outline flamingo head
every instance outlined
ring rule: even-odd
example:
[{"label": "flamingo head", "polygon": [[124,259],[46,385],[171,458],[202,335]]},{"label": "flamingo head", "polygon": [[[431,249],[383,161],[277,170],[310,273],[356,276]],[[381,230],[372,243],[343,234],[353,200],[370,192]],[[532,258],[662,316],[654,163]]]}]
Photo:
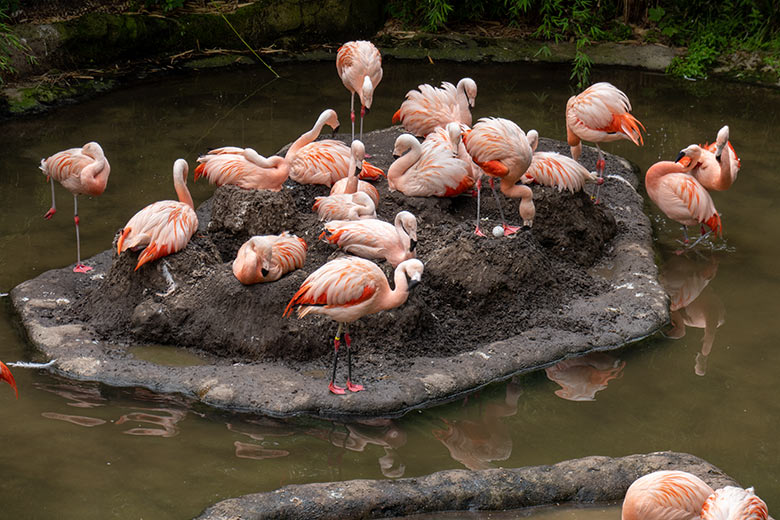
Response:
[{"label": "flamingo head", "polygon": [[188,169],[189,169],[187,161],[182,158],[180,158],[175,161],[174,166],[174,178],[179,179],[186,184],[188,173]]},{"label": "flamingo head", "polygon": [[373,98],[374,86],[369,76],[365,76],[361,89],[360,93],[361,103],[364,109],[365,113],[369,112],[372,104]]},{"label": "flamingo head", "polygon": [[320,122],[324,125],[331,126],[333,134],[337,133],[340,126],[336,111],[332,109],[327,109],[322,112],[318,119],[318,123]]},{"label": "flamingo head", "polygon": [[729,127],[725,124],[719,131],[717,135],[716,144],[716,149],[715,153],[717,161],[720,161],[722,151],[729,139]]},{"label": "flamingo head", "polygon": [[534,129],[528,131],[526,135],[528,143],[530,146],[532,151],[535,152],[537,148],[539,136],[537,131]]},{"label": "flamingo head", "polygon": [[679,163],[687,170],[693,169],[699,161],[702,150],[698,145],[691,145],[680,151],[675,161]]},{"label": "flamingo head", "polygon": [[94,159],[99,159],[105,157],[102,147],[96,142],[87,142],[82,148],[82,153]]},{"label": "flamingo head", "polygon": [[365,145],[361,141],[356,139],[352,142],[351,147],[351,154],[355,161],[357,169],[358,175],[361,170],[363,161],[365,157]]},{"label": "flamingo head", "polygon": [[407,277],[408,283],[408,290],[410,291],[420,283],[424,269],[424,265],[420,260],[413,258],[400,263],[396,269],[401,269]]},{"label": "flamingo head", "polygon": [[410,211],[401,211],[396,216],[396,223],[399,224],[410,238],[410,246],[409,251],[414,253],[417,243],[417,219]]},{"label": "flamingo head", "polygon": [[459,123],[455,122],[449,122],[446,127],[446,131],[452,147],[453,156],[458,156],[458,151],[460,143],[462,140],[463,129]]},{"label": "flamingo head", "polygon": [[417,140],[413,135],[409,134],[403,134],[396,139],[393,152],[393,157],[397,159],[410,150],[413,145],[412,141],[418,142]]},{"label": "flamingo head", "polygon": [[461,79],[457,85],[462,86],[467,98],[469,106],[472,108],[475,106],[475,100],[477,93],[477,87],[476,82],[472,79],[467,77]]}]

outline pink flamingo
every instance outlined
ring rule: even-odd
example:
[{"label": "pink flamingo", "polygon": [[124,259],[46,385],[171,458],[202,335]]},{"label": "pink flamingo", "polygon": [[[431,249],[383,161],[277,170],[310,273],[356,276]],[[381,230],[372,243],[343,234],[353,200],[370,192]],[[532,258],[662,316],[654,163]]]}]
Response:
[{"label": "pink flamingo", "polygon": [[280,235],[255,236],[251,238],[241,246],[232,265],[233,275],[243,284],[248,285],[258,283],[275,281],[281,278],[284,274],[303,267],[307,250],[307,246],[304,240],[296,236],[285,232]]},{"label": "pink flamingo", "polygon": [[251,148],[225,147],[213,150],[204,156],[198,157],[197,162],[201,163],[194,169],[194,182],[202,176],[206,177],[210,183],[219,186],[226,185],[235,185],[245,189],[280,191],[284,182],[289,176],[289,163],[281,156],[263,157]]},{"label": "pink flamingo", "polygon": [[590,172],[576,161],[570,158],[554,152],[546,152],[536,151],[538,144],[538,131],[530,130],[527,135],[530,146],[534,152],[530,166],[520,179],[525,184],[537,183],[546,186],[557,187],[559,192],[566,189],[573,193],[582,190],[586,182],[599,182],[596,173]]},{"label": "pink flamingo", "polygon": [[79,219],[77,207],[77,196],[82,194],[96,196],[101,195],[105,190],[110,172],[110,166],[100,145],[95,142],[88,142],[81,148],[72,148],[57,153],[41,161],[40,168],[47,177],[47,181],[51,182],[52,200],[52,206],[44,216],[47,220],[51,219],[56,212],[54,189],[54,179],[59,182],[74,195],[74,219],[77,243],[77,262],[72,271],[84,274],[94,268],[81,264],[80,251]]},{"label": "pink flamingo", "polygon": [[374,90],[382,79],[383,74],[380,51],[370,42],[359,40],[345,43],[337,51],[336,67],[339,75],[344,85],[351,93],[352,141],[355,137],[354,124],[355,120],[354,101],[355,92],[359,95],[361,106],[360,140],[363,140],[363,118],[370,109],[372,104]]},{"label": "pink flamingo", "polygon": [[[463,140],[467,151],[474,161],[491,179],[491,187],[493,187],[493,178],[500,178],[500,189],[509,198],[521,198],[519,212],[526,226],[532,225],[535,214],[532,190],[527,186],[517,184],[531,164],[533,153],[526,135],[521,128],[511,121],[503,118],[481,118],[472,129],[464,133]],[[494,196],[500,212],[505,236],[515,233],[520,228],[507,225],[497,194],[494,189]],[[484,236],[480,228],[480,187],[478,183],[477,223],[475,233],[480,236]]]},{"label": "pink flamingo", "polygon": [[472,117],[469,107],[474,107],[477,93],[477,86],[472,78],[462,78],[455,87],[450,82],[443,82],[440,89],[427,84],[419,85],[418,90],[410,90],[406,95],[406,99],[392,117],[393,124],[402,123],[406,130],[418,136],[426,136],[432,132],[438,127],[443,127],[452,122],[458,122],[471,127]]},{"label": "pink flamingo", "polygon": [[427,196],[450,197],[458,195],[471,188],[474,184],[469,165],[454,155],[452,151],[428,142],[421,144],[412,134],[403,134],[396,139],[393,155],[397,158],[388,169],[388,184],[391,191],[400,191],[408,196],[429,197]]},{"label": "pink flamingo", "polygon": [[363,143],[358,140],[353,140],[351,147],[351,153],[348,171],[355,171],[355,175],[350,175],[336,181],[331,188],[330,195],[345,194],[352,194],[358,191],[364,192],[370,196],[376,207],[379,203],[379,192],[373,185],[365,181],[359,179],[360,169],[356,169],[357,164],[363,164],[363,159],[365,155],[365,148]]},{"label": "pink flamingo", "polygon": [[334,220],[348,220],[371,219],[376,218],[376,212],[374,203],[370,196],[364,192],[359,192],[352,194],[340,194],[323,197],[316,197],[312,210],[316,212],[321,220],[329,221]]},{"label": "pink flamingo", "polygon": [[18,391],[16,383],[14,378],[9,368],[0,360],[0,380],[6,381],[14,390],[18,400]]},{"label": "pink flamingo", "polygon": [[[631,113],[631,105],[627,95],[611,84],[604,81],[591,86],[576,96],[572,96],[567,102],[566,115],[567,141],[571,148],[572,158],[578,162],[582,149],[581,140],[593,142],[597,146],[598,154],[596,169],[599,179],[603,178],[605,162],[599,143],[623,139],[630,140],[639,147],[644,143],[640,128],[644,131],[644,126]],[[595,199],[598,204],[601,184],[598,184]]]},{"label": "pink flamingo", "polygon": [[394,267],[407,259],[414,258],[417,239],[417,221],[414,215],[407,211],[401,211],[395,216],[394,225],[375,219],[348,221],[335,220],[325,224],[325,230],[320,236],[330,243],[335,244],[345,252],[369,259],[384,259],[391,263]]},{"label": "pink flamingo", "polygon": [[701,515],[701,520],[765,520],[770,519],[766,503],[756,495],[752,487],[745,489],[732,486],[727,486],[717,490],[707,498],[702,508]]},{"label": "pink flamingo", "polygon": [[658,471],[645,475],[634,481],[628,489],[622,507],[622,520],[691,520],[698,519],[702,511],[702,507],[709,496],[714,492],[712,488],[699,478],[687,472],[686,471]]},{"label": "pink flamingo", "polygon": [[345,329],[345,338],[348,366],[347,389],[353,392],[363,390],[363,386],[352,382],[351,365],[351,339],[349,335],[349,324],[364,316],[397,307],[405,303],[412,288],[420,282],[424,267],[419,259],[409,259],[399,264],[395,269],[394,277],[395,289],[391,289],[383,272],[374,262],[353,256],[344,256],[328,262],[306,278],[297,292],[293,295],[282,316],[287,316],[291,314],[293,307],[297,307],[297,312],[299,319],[311,313],[325,315],[338,322],[339,326],[334,341],[334,357],[332,375],[328,389],[335,394],[345,394],[344,388],[335,385],[335,380],[341,331]]},{"label": "pink flamingo", "polygon": [[[708,190],[722,191],[729,189],[736,179],[741,166],[741,162],[729,140],[729,126],[724,126],[719,130],[716,141],[711,144],[699,145],[700,150],[697,162],[690,173]],[[687,167],[687,158],[682,161]]]},{"label": "pink flamingo", "polygon": [[[335,111],[329,108],[321,113],[317,121],[311,130],[303,134],[291,145],[286,153],[285,158],[290,162],[290,178],[301,184],[320,184],[330,186],[338,180],[349,176],[351,172],[348,167],[352,153],[351,148],[342,142],[333,139],[316,141],[326,123],[336,131],[340,125]],[[363,160],[361,170],[361,178],[376,179],[383,174],[382,170]]]},{"label": "pink flamingo", "polygon": [[562,387],[554,392],[563,399],[574,401],[594,401],[596,393],[607,388],[608,382],[621,376],[623,370],[625,366],[625,362],[603,353],[593,352],[587,355],[563,360],[555,365],[545,369],[547,377]]},{"label": "pink flamingo", "polygon": [[687,225],[702,224],[702,237],[697,240],[694,245],[705,236],[703,223],[718,235],[722,237],[722,226],[721,219],[708,192],[698,181],[689,174],[690,170],[696,165],[700,148],[696,145],[692,145],[680,152],[677,161],[687,156],[690,160],[688,166],[683,166],[680,162],[660,161],[651,166],[646,173],[645,184],[648,195],[663,212],[668,217],[680,223],[683,227],[684,243],[688,243]]},{"label": "pink flamingo", "polygon": [[117,244],[117,255],[129,248],[145,248],[138,260],[135,270],[139,269],[143,264],[179,251],[185,247],[198,227],[198,219],[194,209],[194,204],[186,184],[188,165],[184,159],[176,159],[173,168],[174,186],[180,201],[165,200],[153,203],[140,210],[130,219],[121,232]]}]

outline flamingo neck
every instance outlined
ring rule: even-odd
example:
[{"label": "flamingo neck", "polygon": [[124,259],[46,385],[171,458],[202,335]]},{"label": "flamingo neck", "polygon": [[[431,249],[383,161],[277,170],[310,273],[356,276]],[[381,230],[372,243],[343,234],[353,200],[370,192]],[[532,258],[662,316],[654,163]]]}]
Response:
[{"label": "flamingo neck", "polygon": [[658,187],[663,177],[672,173],[685,173],[695,164],[692,160],[688,170],[680,163],[669,161],[659,161],[651,166],[646,172],[645,183],[646,189],[652,190]]},{"label": "flamingo neck", "polygon": [[529,186],[522,184],[512,184],[504,178],[501,182],[501,190],[507,197],[514,198],[520,198],[525,202],[533,199],[533,192]]},{"label": "flamingo neck", "polygon": [[268,158],[262,156],[252,149],[246,149],[244,153],[245,158],[255,165],[266,170],[262,174],[274,182],[283,183],[289,175],[290,161],[280,156],[272,156]]},{"label": "flamingo neck", "polygon": [[407,300],[409,295],[407,275],[406,274],[405,269],[400,266],[395,268],[394,277],[395,289],[388,289],[380,302],[381,307],[386,310],[394,308],[404,304]]},{"label": "flamingo neck", "polygon": [[82,169],[80,176],[80,180],[87,193],[91,195],[101,195],[105,189],[110,171],[110,165],[103,155],[97,158],[93,163]]},{"label": "flamingo neck", "polygon": [[194,203],[190,193],[187,187],[185,177],[186,173],[183,175],[178,175],[175,177],[174,184],[175,188],[179,201],[188,205],[194,210]]},{"label": "flamingo neck", "polygon": [[403,155],[392,163],[387,172],[388,182],[391,186],[391,188],[395,189],[395,185],[419,159],[422,153],[422,149],[420,144],[415,138],[412,143],[410,139],[411,146],[409,150]]},{"label": "flamingo neck", "polygon": [[349,163],[348,168],[349,175],[347,179],[345,191],[344,193],[351,194],[357,193],[358,189],[358,174],[356,170],[357,162],[355,157],[351,154]]},{"label": "flamingo neck", "polygon": [[399,215],[396,215],[394,222],[395,229],[401,241],[404,246],[405,250],[409,251],[411,244],[411,238],[404,227],[401,219]]},{"label": "flamingo neck", "polygon": [[288,160],[297,154],[300,149],[309,144],[318,138],[325,124],[326,118],[321,115],[316,122],[312,129],[300,136],[289,148],[285,156]]}]

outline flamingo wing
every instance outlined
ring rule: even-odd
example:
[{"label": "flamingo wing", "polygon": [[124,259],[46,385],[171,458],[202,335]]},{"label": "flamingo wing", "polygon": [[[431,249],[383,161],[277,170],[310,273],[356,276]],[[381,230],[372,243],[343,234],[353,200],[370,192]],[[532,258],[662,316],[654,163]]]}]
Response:
[{"label": "flamingo wing", "polygon": [[645,128],[635,117],[630,114],[631,105],[627,95],[609,83],[601,82],[593,85],[574,98],[567,109],[567,125],[582,139],[598,142],[614,140],[624,138],[632,140],[638,146],[644,142],[639,128]]},{"label": "flamingo wing", "polygon": [[662,192],[667,208],[662,208],[669,217],[682,222],[686,218],[694,220],[701,223],[705,223],[713,229],[716,233],[721,234],[722,230],[720,219],[711,197],[704,187],[690,175],[682,173],[674,173],[665,176],[661,181]]},{"label": "flamingo wing", "polygon": [[195,181],[202,176],[207,178],[211,184],[216,184],[217,186],[230,185],[236,185],[244,187],[243,184],[246,184],[246,178],[252,175],[257,168],[242,155],[226,152],[213,155],[207,155],[196,159],[200,164],[196,167],[194,175]]},{"label": "flamingo wing", "polygon": [[681,471],[657,471],[639,478],[628,488],[622,510],[622,520],[644,520],[654,518],[669,520],[693,520],[699,518],[702,507],[707,498],[713,491],[711,487],[694,475]]},{"label": "flamingo wing", "polygon": [[717,490],[706,499],[700,515],[702,520],[767,520],[769,517],[767,505],[762,499],[755,495],[753,488],[744,489],[732,486],[727,486]]},{"label": "flamingo wing", "polygon": [[359,40],[345,43],[337,50],[337,60],[336,64],[338,73],[344,84],[350,91],[359,93],[365,76],[369,77],[375,89],[383,77],[381,62],[381,53],[371,42]]},{"label": "flamingo wing", "polygon": [[276,241],[273,245],[273,263],[277,264],[281,270],[283,274],[303,267],[306,256],[307,248],[306,242],[301,238],[283,233]]},{"label": "flamingo wing", "polygon": [[410,132],[420,136],[425,136],[432,132],[438,127],[453,121],[467,124],[471,121],[462,121],[460,110],[457,102],[456,87],[448,82],[443,82],[440,89],[427,84],[419,85],[418,90],[411,90],[406,95],[406,100],[402,103],[401,107],[394,117],[394,122],[401,121],[406,129]]},{"label": "flamingo wing", "polygon": [[[69,191],[75,195],[84,194],[88,194],[86,187],[82,185],[81,174],[82,170],[95,162],[95,159],[82,153],[82,148],[73,148],[61,151],[41,161],[40,169],[48,176],[59,182]],[[98,196],[101,193],[93,193]]]},{"label": "flamingo wing", "polygon": [[536,152],[533,156],[531,163],[522,178],[522,182],[527,184],[533,182],[546,186],[557,187],[559,192],[565,189],[574,192],[582,190],[586,182],[596,181],[596,174],[589,171],[577,162],[566,156],[553,152]]},{"label": "flamingo wing", "polygon": [[321,184],[329,186],[337,180],[348,176],[348,170],[351,153],[350,148],[341,141],[331,140],[323,140],[310,143],[301,148],[292,160],[290,167],[290,179],[302,184]]},{"label": "flamingo wing", "polygon": [[349,248],[356,245],[374,248],[378,250],[384,247],[387,241],[399,238],[398,234],[394,226],[386,222],[374,219],[365,219],[367,220],[355,221],[334,220],[325,224],[325,236],[330,243],[335,244],[340,248],[349,252]]},{"label": "flamingo wing", "polygon": [[18,389],[14,378],[9,368],[0,360],[0,380],[6,381],[14,390],[18,400]]}]

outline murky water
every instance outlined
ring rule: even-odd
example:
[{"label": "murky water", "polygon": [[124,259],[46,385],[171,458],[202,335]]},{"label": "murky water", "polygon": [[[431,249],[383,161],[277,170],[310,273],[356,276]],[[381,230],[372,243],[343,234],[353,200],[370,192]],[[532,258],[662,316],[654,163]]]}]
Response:
[{"label": "murky water", "polygon": [[[780,106],[779,91],[717,82],[675,82],[655,74],[613,70],[596,72],[594,79],[611,81],[627,92],[649,132],[643,149],[628,143],[606,144],[605,149],[628,157],[644,169],[660,158],[672,160],[686,144],[713,139],[720,125],[727,123],[744,166],[733,189],[713,195],[725,226],[726,245],[679,257],[672,254],[679,229],[650,209],[659,231],[659,256],[670,288],[686,283],[696,299],[675,312],[675,326],[670,332],[619,352],[603,354],[494,385],[466,399],[397,419],[344,424],[304,418],[288,421],[221,413],[180,397],[64,380],[38,371],[15,369],[21,397],[0,386],[0,504],[3,518],[187,518],[220,499],[292,484],[360,478],[412,477],[448,468],[519,467],[597,454],[615,456],[659,450],[687,451],[709,460],[746,485],[753,485],[776,515],[780,502],[780,402],[777,398],[780,352],[775,324],[780,277],[776,268],[778,207],[776,131]],[[95,139],[102,144],[113,166],[108,188],[101,197],[79,200],[84,257],[109,248],[114,233],[140,208],[155,200],[174,197],[170,173],[174,159],[185,156],[192,165],[197,154],[218,145],[252,146],[267,156],[308,129],[324,107],[336,108],[346,129],[350,99],[330,63],[277,67],[285,78],[269,83],[267,71],[212,72],[153,81],[43,116],[0,125],[0,266],[0,293],[44,271],[75,261],[71,195],[57,186],[59,213],[48,223],[41,218],[50,205],[50,191],[37,167],[42,156]],[[525,65],[487,66],[388,62],[365,129],[386,127],[407,90],[420,83],[474,77],[480,87],[474,116],[502,115],[546,137],[565,138],[563,111],[569,92],[566,70]],[[5,297],[0,318],[0,360],[33,358]],[[139,348],[136,355],[170,365],[198,362],[154,346]],[[206,199],[213,189],[199,182],[192,191],[197,204]],[[617,518],[617,512],[587,510],[587,518]]]}]

